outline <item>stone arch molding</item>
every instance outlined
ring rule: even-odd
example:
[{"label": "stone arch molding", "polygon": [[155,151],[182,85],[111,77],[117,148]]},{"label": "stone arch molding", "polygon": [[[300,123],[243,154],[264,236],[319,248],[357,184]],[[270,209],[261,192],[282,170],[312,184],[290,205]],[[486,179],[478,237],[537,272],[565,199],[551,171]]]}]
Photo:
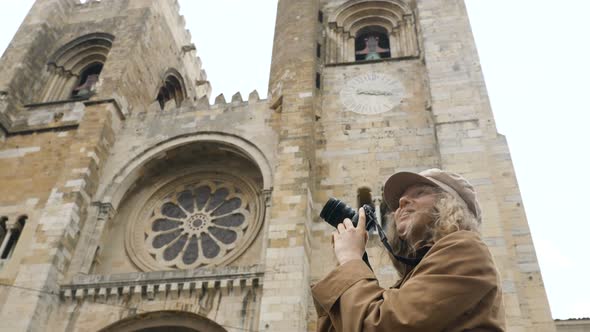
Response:
[{"label": "stone arch molding", "polygon": [[47,64],[47,70],[51,75],[43,93],[43,101],[51,101],[68,99],[72,90],[77,83],[79,78],[84,70],[90,66],[97,65],[103,66],[107,61],[108,55],[113,45],[115,37],[107,33],[92,33],[77,38],[67,43],[61,47],[51,55]]},{"label": "stone arch molding", "polygon": [[64,70],[74,72],[85,66],[90,61],[97,59],[104,63],[109,52],[112,47],[113,42],[115,38],[113,35],[106,33],[94,33],[82,36],[73,40],[61,47],[55,52],[51,56],[48,64]]},{"label": "stone arch molding", "polygon": [[220,143],[230,145],[249,158],[259,169],[261,173],[263,181],[263,191],[270,191],[272,188],[272,169],[268,160],[262,151],[255,145],[251,142],[241,137],[225,133],[215,132],[203,132],[194,134],[178,136],[158,143],[144,150],[122,167],[108,183],[106,187],[98,193],[96,197],[99,202],[103,204],[109,204],[116,210],[130,188],[140,177],[142,167],[165,152],[187,144],[201,143],[205,142]]},{"label": "stone arch molding", "polygon": [[382,27],[388,32],[392,58],[400,58],[418,56],[419,52],[413,9],[404,0],[350,0],[339,7],[329,16],[326,42],[327,56],[326,60],[328,64],[332,63],[355,62],[355,38],[359,30],[372,26]]},{"label": "stone arch molding", "polygon": [[155,329],[189,332],[189,331],[200,332],[204,331],[211,332],[227,332],[227,330],[217,323],[207,318],[194,313],[174,311],[155,311],[141,314],[123,319],[99,330],[99,332],[130,332],[152,331]]}]

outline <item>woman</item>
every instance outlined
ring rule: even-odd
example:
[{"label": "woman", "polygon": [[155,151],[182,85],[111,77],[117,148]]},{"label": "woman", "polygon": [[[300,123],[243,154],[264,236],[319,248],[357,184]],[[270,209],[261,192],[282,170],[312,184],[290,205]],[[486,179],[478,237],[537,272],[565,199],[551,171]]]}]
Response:
[{"label": "woman", "polygon": [[506,331],[499,275],[490,252],[481,239],[478,230],[481,223],[481,212],[474,189],[464,178],[456,174],[435,169],[419,173],[402,172],[391,175],[384,187],[384,199],[393,212],[393,219],[388,230],[390,244],[396,254],[392,260],[401,277],[395,286],[390,289],[381,288],[372,271],[362,260],[368,236],[365,227],[364,209],[360,209],[359,223],[355,228],[350,220],[346,219],[333,234],[334,248],[339,265],[322,280],[311,289],[318,315],[318,331],[346,331],[355,332],[388,331],[392,332],[411,331]]}]

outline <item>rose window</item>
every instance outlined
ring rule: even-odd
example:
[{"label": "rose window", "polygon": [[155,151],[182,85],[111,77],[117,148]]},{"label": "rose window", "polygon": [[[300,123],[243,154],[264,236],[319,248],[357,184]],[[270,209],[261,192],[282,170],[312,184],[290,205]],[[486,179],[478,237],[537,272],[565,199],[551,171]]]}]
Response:
[{"label": "rose window", "polygon": [[248,186],[234,179],[233,181],[199,181],[191,185],[182,184],[166,188],[149,203],[138,216],[143,227],[142,238],[138,237],[138,230],[130,230],[134,237],[131,241],[131,251],[137,251],[137,247],[145,248],[139,253],[138,266],[146,265],[150,270],[158,269],[158,267],[188,269],[211,264],[218,264],[225,260],[237,247],[253,238],[253,232],[257,227],[259,216],[255,197]]}]

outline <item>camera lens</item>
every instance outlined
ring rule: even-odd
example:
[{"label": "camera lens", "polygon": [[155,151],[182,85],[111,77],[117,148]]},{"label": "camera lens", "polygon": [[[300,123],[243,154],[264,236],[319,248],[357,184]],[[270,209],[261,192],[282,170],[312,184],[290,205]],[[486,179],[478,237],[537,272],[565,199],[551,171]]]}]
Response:
[{"label": "camera lens", "polygon": [[343,220],[347,218],[352,219],[356,215],[356,211],[341,201],[333,198],[330,198],[323,208],[319,216],[335,228],[338,224],[343,222]]}]

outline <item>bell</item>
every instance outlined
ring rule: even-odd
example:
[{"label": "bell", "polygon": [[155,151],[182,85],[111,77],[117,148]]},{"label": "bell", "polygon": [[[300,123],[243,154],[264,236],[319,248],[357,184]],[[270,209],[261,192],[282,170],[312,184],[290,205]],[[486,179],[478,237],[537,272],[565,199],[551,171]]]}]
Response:
[{"label": "bell", "polygon": [[355,53],[358,55],[366,55],[365,60],[377,60],[382,59],[381,53],[388,52],[390,49],[384,49],[379,46],[379,36],[368,36],[365,40],[365,48],[362,50]]}]

